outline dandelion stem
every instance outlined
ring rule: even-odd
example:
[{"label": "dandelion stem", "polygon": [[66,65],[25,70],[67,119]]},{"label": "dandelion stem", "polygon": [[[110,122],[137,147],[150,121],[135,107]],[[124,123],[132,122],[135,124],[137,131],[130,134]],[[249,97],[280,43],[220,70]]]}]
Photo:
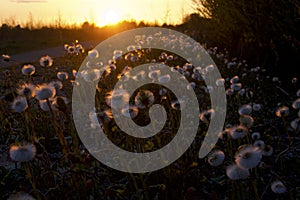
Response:
[{"label": "dandelion stem", "polygon": [[62,146],[63,150],[63,153],[66,155],[68,152],[67,144],[65,139],[64,136],[63,132],[62,132],[56,119],[54,115],[54,113],[51,107],[51,105],[49,99],[47,99],[47,104],[49,108],[53,123],[54,123],[54,126],[60,142]]},{"label": "dandelion stem", "polygon": [[[22,163],[26,173],[26,175],[28,178],[34,191],[36,192],[37,190],[35,183],[33,179],[33,177],[30,169],[29,164],[28,162],[24,162]],[[39,197],[38,199],[40,199]]]}]

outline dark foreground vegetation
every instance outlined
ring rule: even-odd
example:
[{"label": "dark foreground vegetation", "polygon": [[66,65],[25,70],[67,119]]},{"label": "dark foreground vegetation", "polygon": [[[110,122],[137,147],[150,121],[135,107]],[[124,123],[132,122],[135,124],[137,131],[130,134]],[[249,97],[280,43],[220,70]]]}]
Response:
[{"label": "dark foreground vegetation", "polygon": [[[148,109],[154,103],[162,104],[168,112],[168,124],[161,133],[147,141],[126,136],[116,125],[111,109],[113,105],[108,100],[114,84],[132,68],[147,62],[158,62],[170,66],[173,70],[182,74],[189,83],[187,89],[194,90],[200,103],[199,129],[194,142],[181,158],[166,168],[151,173],[135,174],[119,172],[104,165],[91,156],[79,139],[72,118],[72,88],[78,77],[90,81],[86,74],[77,72],[85,57],[97,55],[97,52],[82,48],[79,43],[83,41],[101,41],[116,33],[126,30],[150,25],[145,23],[123,22],[115,26],[98,28],[87,22],[80,27],[69,27],[57,26],[32,28],[3,24],[0,30],[0,53],[9,55],[56,46],[75,43],[66,47],[66,53],[57,58],[42,57],[40,62],[28,63],[19,63],[6,56],[2,57],[0,71],[0,199],[158,199],[183,199],[187,200],[200,199],[299,199],[300,189],[300,108],[299,71],[299,2],[291,0],[274,2],[263,0],[254,1],[210,0],[198,1],[206,6],[198,11],[210,18],[204,18],[197,14],[190,14],[181,25],[175,26],[165,24],[161,27],[169,28],[185,33],[201,43],[215,61],[223,78],[216,81],[216,86],[225,86],[227,101],[227,115],[223,130],[219,135],[219,140],[212,152],[203,159],[199,159],[198,152],[214,112],[210,105],[209,94],[210,87],[206,85],[203,78],[210,70],[214,70],[210,65],[197,68],[173,53],[152,49],[142,49],[132,46],[130,51],[117,59],[104,64],[105,74],[99,81],[97,97],[96,114],[88,116],[92,123],[87,125],[87,130],[103,128],[111,141],[129,151],[149,152],[159,149],[173,138],[178,128],[181,102],[168,90],[159,86],[150,84],[138,89],[130,99],[131,107],[130,117],[139,125],[149,124]],[[157,67],[143,73],[147,77],[161,77]],[[97,71],[91,71],[97,77]],[[165,82],[168,76],[163,76]],[[112,52],[112,57],[117,55]]]}]

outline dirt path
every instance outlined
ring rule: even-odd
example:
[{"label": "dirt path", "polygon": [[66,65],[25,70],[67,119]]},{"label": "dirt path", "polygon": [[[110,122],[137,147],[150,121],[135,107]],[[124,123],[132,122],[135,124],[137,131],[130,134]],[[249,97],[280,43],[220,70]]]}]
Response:
[{"label": "dirt path", "polygon": [[[31,52],[22,53],[14,55],[11,55],[11,60],[19,63],[32,62],[37,61],[43,56],[48,55],[51,57],[56,58],[54,57],[59,57],[66,54],[66,52],[64,49],[63,44],[62,46],[44,49],[43,50],[29,51]],[[80,43],[84,48],[85,49],[90,49],[95,47],[99,42],[91,41],[89,42],[84,42]]]}]

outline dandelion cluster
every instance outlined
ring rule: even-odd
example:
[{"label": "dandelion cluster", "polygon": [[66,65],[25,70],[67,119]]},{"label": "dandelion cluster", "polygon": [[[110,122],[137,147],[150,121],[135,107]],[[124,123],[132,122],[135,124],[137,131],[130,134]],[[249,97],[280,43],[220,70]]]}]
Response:
[{"label": "dandelion cluster", "polygon": [[[59,193],[61,198],[68,199],[72,195],[82,198],[126,199],[139,198],[158,199],[167,197],[175,188],[186,194],[201,194],[203,198],[228,199],[245,197],[245,191],[254,191],[262,199],[288,198],[294,194],[300,179],[294,172],[299,159],[300,101],[300,89],[296,88],[299,78],[295,77],[288,83],[293,85],[288,89],[278,77],[269,77],[262,66],[251,67],[246,61],[230,57],[227,50],[221,51],[217,46],[206,50],[215,59],[222,78],[215,80],[209,86],[205,81],[216,68],[214,64],[195,66],[190,62],[173,53],[155,49],[143,48],[143,44],[150,44],[158,37],[162,37],[162,43],[167,46],[180,45],[183,49],[187,48],[200,49],[191,46],[181,39],[176,39],[172,36],[162,36],[158,33],[150,36],[140,35],[135,38],[136,43],[128,46],[127,51],[116,49],[111,52],[101,52],[96,49],[85,49],[76,41],[71,44],[65,44],[64,48],[67,53],[61,58],[41,57],[39,61],[19,66],[17,75],[11,70],[6,71],[0,79],[0,122],[1,131],[0,144],[7,147],[7,158],[14,163],[0,172],[2,178],[3,186],[9,185],[7,180],[11,179],[16,187],[25,191],[14,194],[17,190],[6,189],[5,199],[35,199],[40,195],[48,199],[55,199]],[[80,98],[95,98],[94,108],[86,112],[72,111],[73,115],[88,118],[89,122],[83,128],[90,132],[102,129],[109,140],[122,149],[136,153],[156,151],[165,146],[174,138],[180,126],[181,110],[191,105],[188,98],[175,96],[170,89],[161,85],[173,81],[173,72],[179,72],[181,79],[187,80],[186,90],[195,92],[199,105],[199,128],[193,144],[182,157],[168,166],[166,170],[161,170],[140,176],[116,173],[111,169],[101,164],[85,149],[80,139],[91,141],[97,140],[93,134],[87,134],[85,138],[78,138],[72,119],[70,102],[72,94],[72,87],[82,84],[81,80],[90,85],[96,84],[96,93],[94,97],[87,97],[88,91],[82,91]],[[205,136],[210,125],[220,110],[211,106],[210,94],[221,87],[225,87],[227,99],[227,115],[223,130],[219,133],[219,140],[205,159],[199,159],[198,152]],[[151,123],[149,111],[154,104],[162,104],[167,114],[167,120],[162,129],[157,135],[144,139],[136,138],[124,133],[117,125],[113,111],[117,109],[120,116],[141,126],[146,126]],[[125,87],[132,81],[137,83],[147,79],[152,83],[138,88],[130,95]],[[135,74],[131,73],[133,68],[148,62],[148,68]],[[101,55],[110,53],[109,60],[100,60]],[[110,150],[93,147],[93,153]],[[169,74],[162,73],[167,66],[171,69]],[[2,55],[5,61],[10,62],[10,56]],[[82,61],[85,69],[78,69]],[[121,83],[118,88],[114,88],[117,81]],[[83,61],[83,56],[87,56],[88,61]],[[96,141],[100,146],[105,141]],[[158,180],[154,177],[165,177]],[[216,187],[220,193],[216,194]],[[24,192],[33,191],[28,194]]]}]

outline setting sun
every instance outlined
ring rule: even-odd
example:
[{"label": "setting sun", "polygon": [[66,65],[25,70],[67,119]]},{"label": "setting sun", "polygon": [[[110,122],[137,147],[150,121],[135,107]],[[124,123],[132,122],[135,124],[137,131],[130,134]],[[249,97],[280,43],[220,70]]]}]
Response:
[{"label": "setting sun", "polygon": [[104,14],[103,19],[100,21],[102,21],[102,25],[111,25],[115,24],[120,21],[121,21],[121,17],[118,12],[118,11],[110,9],[111,10],[107,10]]}]

